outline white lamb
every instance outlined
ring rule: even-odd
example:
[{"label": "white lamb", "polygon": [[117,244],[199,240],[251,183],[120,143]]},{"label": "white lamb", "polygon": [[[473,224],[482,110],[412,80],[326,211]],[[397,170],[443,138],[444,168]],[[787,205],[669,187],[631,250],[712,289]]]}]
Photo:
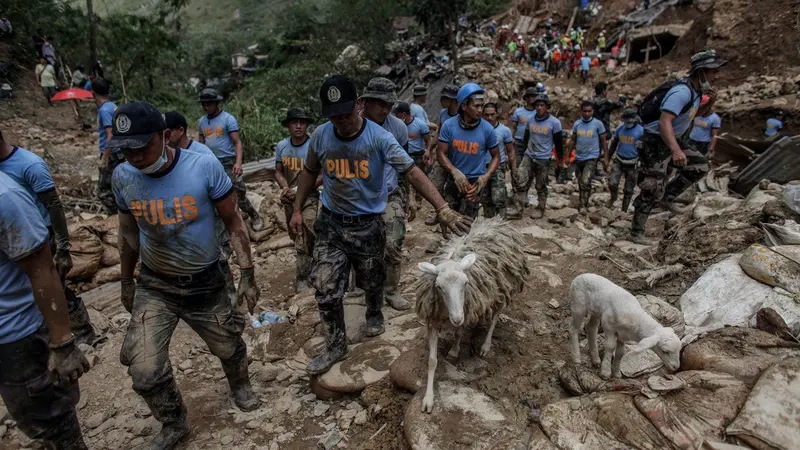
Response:
[{"label": "white lamb", "polygon": [[594,274],[582,274],[574,279],[571,285],[571,303],[572,319],[570,331],[572,359],[575,364],[580,364],[579,335],[584,318],[589,317],[586,330],[591,361],[595,367],[601,363],[596,343],[598,328],[602,322],[605,338],[604,346],[605,351],[599,375],[605,379],[621,377],[620,364],[624,351],[625,344],[633,344],[629,350],[636,352],[651,349],[659,356],[669,370],[677,371],[680,366],[681,341],[672,328],[662,326],[643,309],[635,297],[627,291],[604,277]]},{"label": "white lamb", "polygon": [[460,352],[460,343],[464,328],[490,319],[489,330],[480,350],[480,355],[485,356],[489,354],[493,332],[501,311],[514,300],[524,287],[529,273],[524,254],[521,250],[526,245],[522,235],[501,218],[476,220],[467,236],[453,238],[445,247],[437,258],[438,265],[424,262],[418,265],[424,275],[417,280],[415,287],[417,300],[416,311],[419,317],[426,322],[428,329],[429,360],[426,393],[422,403],[422,411],[432,412],[434,401],[433,384],[437,361],[437,350],[439,331],[446,326],[453,326],[455,330],[455,341],[447,357],[456,358]]}]

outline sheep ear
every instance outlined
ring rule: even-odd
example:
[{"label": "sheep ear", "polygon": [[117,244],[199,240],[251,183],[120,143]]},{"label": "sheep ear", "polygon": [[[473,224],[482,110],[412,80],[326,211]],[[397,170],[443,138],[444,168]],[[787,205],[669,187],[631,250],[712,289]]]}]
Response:
[{"label": "sheep ear", "polygon": [[639,352],[650,349],[654,347],[658,344],[660,337],[657,335],[653,335],[645,338],[640,341],[636,344],[630,347],[630,352]]},{"label": "sheep ear", "polygon": [[438,275],[438,270],[436,266],[430,263],[426,262],[422,262],[418,264],[418,268],[424,273],[425,273],[433,275]]},{"label": "sheep ear", "polygon": [[466,271],[475,263],[476,259],[476,255],[473,253],[467,255],[461,260],[460,264],[461,270]]}]

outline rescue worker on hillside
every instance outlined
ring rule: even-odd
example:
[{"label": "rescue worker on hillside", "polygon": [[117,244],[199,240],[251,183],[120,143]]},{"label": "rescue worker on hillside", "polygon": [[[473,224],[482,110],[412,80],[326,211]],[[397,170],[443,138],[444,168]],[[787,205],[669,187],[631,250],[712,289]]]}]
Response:
[{"label": "rescue worker on hillside", "polygon": [[534,218],[542,218],[546,208],[550,168],[553,148],[556,148],[556,155],[562,155],[564,151],[564,141],[562,137],[562,126],[560,121],[549,113],[550,98],[543,94],[535,97],[534,104],[536,113],[529,122],[525,130],[524,143],[526,150],[522,162],[519,163],[519,167],[514,185],[516,214],[520,216],[527,205],[528,192],[534,181],[538,199],[538,204],[532,216]]},{"label": "rescue worker on hillside", "polygon": [[125,161],[120,151],[107,145],[111,137],[111,121],[117,106],[110,100],[110,87],[108,82],[101,78],[95,78],[92,83],[91,88],[98,111],[97,117],[98,121],[99,144],[100,158],[98,162],[99,173],[97,186],[99,199],[108,215],[113,215],[117,213],[116,205],[111,187],[111,177],[116,167]]},{"label": "rescue worker on hillside", "polygon": [[602,154],[607,154],[606,130],[602,122],[593,116],[595,106],[589,101],[584,101],[581,106],[581,118],[575,121],[572,130],[572,135],[568,152],[575,151],[575,156],[577,169],[576,174],[578,179],[580,214],[584,215],[588,213],[589,199],[591,192],[591,186],[592,176],[595,172],[598,160]]},{"label": "rescue worker on hillside", "polygon": [[71,330],[77,344],[93,344],[96,336],[84,303],[66,284],[66,277],[72,268],[73,264],[70,252],[71,247],[64,209],[48,166],[42,158],[23,148],[9,144],[0,131],[0,170],[25,189],[32,198],[48,232],[48,243],[55,267],[59,275],[66,300]]},{"label": "rescue worker on hillside", "polygon": [[[382,216],[385,227],[385,256],[386,276],[384,288],[384,298],[395,310],[407,310],[411,304],[400,295],[399,284],[402,267],[402,247],[406,232],[405,224],[407,199],[409,194],[405,181],[399,179],[398,171],[387,163],[384,167],[384,178],[388,195],[386,207]],[[364,92],[360,97],[358,103],[362,116],[378,124],[392,135],[400,146],[408,153],[409,135],[407,125],[400,119],[390,114],[393,107],[398,100],[395,92],[396,86],[393,81],[380,77],[370,80]]]},{"label": "rescue worker on hillside", "polygon": [[180,149],[215,156],[213,152],[209,147],[202,143],[189,138],[187,134],[188,126],[186,119],[183,115],[176,111],[169,111],[164,114],[165,121],[167,128],[170,132],[168,134],[168,140],[167,144],[174,149]]},{"label": "rescue worker on hillside", "polygon": [[490,178],[488,187],[489,195],[485,196],[484,211],[484,217],[493,217],[499,214],[502,218],[506,218],[506,213],[508,198],[506,183],[506,171],[509,166],[513,169],[516,165],[515,159],[516,157],[513,145],[513,137],[510,129],[499,121],[500,109],[497,103],[488,102],[483,105],[483,113],[482,117],[493,126],[499,149],[500,155],[500,165]]},{"label": "rescue worker on hillside", "polygon": [[[531,87],[526,89],[523,98],[524,105],[515,109],[512,115],[510,128],[514,131],[515,164],[520,164],[526,151],[526,147],[524,143],[524,138],[528,123],[533,118],[536,113],[534,102],[536,98],[540,93],[538,87]],[[511,169],[516,169],[517,166],[512,166]]]},{"label": "rescue worker on hillside", "polygon": [[765,132],[765,137],[771,137],[778,133],[782,130],[784,126],[783,121],[785,116],[784,112],[779,110],[776,114],[774,118],[769,118],[766,123]]},{"label": "rescue worker on hillside", "polygon": [[[644,124],[645,131],[639,156],[641,160],[640,193],[634,201],[635,210],[632,222],[631,237],[636,243],[648,243],[643,234],[648,217],[652,210],[665,196],[665,192],[679,192],[704,176],[708,170],[708,162],[705,156],[690,147],[684,138],[698,110],[701,116],[705,115],[707,109],[716,99],[716,93],[710,85],[716,79],[718,69],[728,63],[712,50],[706,50],[692,56],[690,73],[688,79],[680,80],[671,87],[657,106],[659,118]],[[670,167],[676,167],[679,175],[665,186],[668,171]],[[642,106],[642,118],[646,123],[648,117],[645,112],[651,106],[645,102]],[[706,105],[700,106],[702,93],[709,95],[711,101]]]},{"label": "rescue worker on hillside", "polygon": [[314,226],[316,237],[311,279],[316,292],[326,343],[325,351],[313,359],[306,368],[310,374],[324,373],[347,354],[343,301],[351,268],[355,269],[357,284],[366,292],[366,335],[375,336],[385,332],[382,308],[385,276],[384,257],[386,233],[382,215],[387,205],[388,193],[385,177],[385,166],[391,166],[435,208],[439,223],[458,233],[468,230],[469,220],[450,209],[431,183],[390,133],[375,123],[360,116],[356,108],[358,95],[355,83],[345,76],[335,75],[325,80],[320,90],[323,116],[331,121],[316,128],[312,135],[303,171],[300,175],[291,226],[298,233],[303,222],[300,208],[312,190],[319,172],[323,174],[322,208]]},{"label": "rescue worker on hillside", "polygon": [[[312,123],[312,119],[302,108],[289,108],[286,118],[281,121],[281,125],[288,129],[290,137],[279,142],[276,147],[275,158],[275,176],[277,184],[281,188],[280,201],[284,209],[287,225],[293,214],[299,176],[302,172],[309,145],[308,126]],[[318,190],[322,180],[318,177],[314,187],[310,193],[302,208],[301,214],[304,219],[300,234],[289,229],[290,236],[295,243],[296,261],[295,292],[310,288],[309,279],[311,271],[312,253],[314,246],[314,235],[311,231],[318,212],[319,196]]]},{"label": "rescue worker on hillside", "polygon": [[[239,305],[246,300],[248,309],[252,313],[259,297],[250,250],[248,234],[237,208],[233,186],[223,167],[217,159],[207,155],[166,147],[166,124],[160,112],[147,102],[131,102],[119,108],[114,116],[112,145],[123,150],[127,162],[114,171],[113,186],[120,213],[121,303],[132,315],[119,358],[133,380],[133,389],[145,400],[153,415],[163,426],[150,444],[152,448],[169,449],[189,433],[186,408],[174,379],[169,359],[169,343],[178,321],[182,319],[204,340],[212,355],[219,357],[236,405],[243,411],[256,410],[260,404],[250,385],[245,344],[241,337],[246,317],[225,293],[226,280],[220,265],[220,253],[215,231],[215,211],[225,224],[240,267],[240,280],[237,293]],[[138,282],[134,282],[134,267],[141,256],[141,267]]]},{"label": "rescue worker on hillside", "polygon": [[[425,172],[427,167],[427,161],[431,161],[431,131],[427,123],[421,119],[412,115],[411,109],[408,103],[401,102],[396,105],[394,111],[395,116],[400,119],[406,124],[408,133],[408,152],[414,161],[416,166]],[[408,214],[407,218],[409,222],[413,221],[416,215],[416,204],[421,201],[420,193],[409,192],[407,208]]]},{"label": "rescue worker on hillside", "polygon": [[220,103],[224,98],[213,88],[204,88],[199,95],[199,100],[206,115],[200,118],[198,125],[198,133],[200,142],[208,146],[215,154],[223,166],[234,187],[239,209],[250,217],[252,227],[255,232],[263,229],[263,220],[247,198],[245,184],[242,178],[243,150],[238,122],[236,118],[221,108]]},{"label": "rescue worker on hillside", "polygon": [[[644,132],[643,128],[639,123],[639,119],[635,109],[626,109],[622,114],[623,124],[616,128],[608,154],[611,154],[611,166],[608,182],[610,193],[608,208],[612,208],[619,194],[619,186],[622,176],[626,177],[623,190],[622,211],[627,212],[636,186],[638,174],[637,166],[639,161],[638,154],[638,146]],[[604,161],[605,165],[609,166],[609,158],[607,155]]]},{"label": "rescue worker on hillside", "polygon": [[721,117],[713,110],[714,104],[708,104],[712,101],[708,95],[703,95],[701,99],[701,106],[708,105],[705,115],[697,115],[694,120],[692,129],[689,136],[691,146],[709,159],[713,156],[721,127]]},{"label": "rescue worker on hillside", "polygon": [[0,364],[0,395],[11,419],[16,420],[16,425],[28,438],[42,440],[47,448],[78,450],[86,450],[75,408],[81,398],[77,381],[90,367],[71,334],[64,290],[47,244],[48,232],[34,199],[26,190],[5,173],[0,172]]},{"label": "rescue worker on hillside", "polygon": [[411,114],[414,118],[418,118],[427,124],[429,123],[429,119],[423,105],[427,102],[427,87],[423,85],[415,85],[412,90],[413,100],[410,104]]},{"label": "rescue worker on hillside", "polygon": [[[440,96],[440,103],[443,109],[439,112],[439,123],[437,124],[439,128],[449,119],[458,115],[459,106],[456,99],[458,93],[459,87],[452,84],[447,84],[442,89]],[[446,175],[438,160],[436,149],[432,148],[430,152],[432,159],[427,162],[429,170],[428,176],[436,188],[439,193],[443,195],[443,191]],[[425,225],[432,226],[436,224],[436,217],[432,216],[425,220]],[[438,247],[438,241],[432,241],[433,247],[429,248]],[[435,147],[435,143],[431,144]]]},{"label": "rescue worker on hillside", "polygon": [[[500,152],[493,125],[481,118],[485,91],[475,83],[467,83],[459,89],[457,99],[460,109],[459,115],[446,121],[440,130],[437,154],[439,162],[448,174],[444,189],[444,196],[451,208],[471,218],[477,217],[481,204],[486,203],[485,198],[489,193],[487,187],[490,179],[500,164]],[[443,228],[443,235],[448,230]]]}]

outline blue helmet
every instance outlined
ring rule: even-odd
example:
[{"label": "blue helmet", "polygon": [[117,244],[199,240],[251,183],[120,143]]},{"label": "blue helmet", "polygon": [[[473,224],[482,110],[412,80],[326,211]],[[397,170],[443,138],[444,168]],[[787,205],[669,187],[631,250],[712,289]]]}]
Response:
[{"label": "blue helmet", "polygon": [[463,85],[459,90],[457,96],[457,101],[459,106],[463,104],[468,98],[474,94],[479,93],[484,93],[485,91],[477,84],[473,82],[470,82]]}]

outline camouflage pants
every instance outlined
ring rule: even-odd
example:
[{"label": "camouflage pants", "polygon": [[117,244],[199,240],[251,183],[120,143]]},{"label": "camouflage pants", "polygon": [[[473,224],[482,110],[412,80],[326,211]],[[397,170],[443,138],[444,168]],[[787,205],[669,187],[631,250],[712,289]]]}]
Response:
[{"label": "camouflage pants", "polygon": [[386,229],[386,245],[384,259],[387,271],[386,278],[386,289],[397,289],[400,279],[400,275],[402,263],[402,247],[406,233],[405,218],[406,220],[405,207],[405,195],[400,189],[396,189],[393,193],[389,195],[387,205],[383,215],[383,219]]},{"label": "camouflage pants", "polygon": [[580,207],[588,207],[588,200],[591,194],[592,187],[591,182],[597,168],[598,159],[590,159],[586,160],[580,160],[576,161],[576,165],[580,200]]},{"label": "camouflage pants", "polygon": [[[523,141],[514,138],[515,161],[518,168],[523,160],[526,149]],[[511,169],[517,169],[515,167]]]},{"label": "camouflage pants", "polygon": [[[343,323],[343,298],[348,287],[351,267],[354,271],[356,285],[364,290],[368,308],[379,311],[382,305],[384,283],[386,274],[384,257],[386,242],[386,227],[381,215],[343,217],[335,214],[323,207],[314,224],[315,239],[311,276],[311,283],[316,291],[315,297],[318,303],[321,318],[326,324]],[[337,336],[329,337],[335,341]]]},{"label": "camouflage pants", "polygon": [[636,160],[632,163],[625,164],[616,154],[611,163],[611,171],[608,182],[612,198],[616,198],[618,193],[620,181],[624,175],[625,183],[623,189],[623,195],[626,197],[632,197],[636,186],[638,170]]},{"label": "camouflage pants", "polygon": [[438,160],[434,160],[434,161],[429,169],[428,176],[431,181],[439,193],[443,194],[444,190],[444,186],[446,181],[448,177],[443,167],[439,164]]},{"label": "camouflage pants", "polygon": [[[466,193],[460,193],[452,177],[448,176],[444,186],[444,199],[448,204],[450,208],[464,215],[473,219],[477,217],[480,211],[480,206],[485,203],[490,191],[485,186],[474,201],[467,198]],[[477,182],[477,178],[467,180],[473,185]]]},{"label": "camouflage pants", "polygon": [[319,201],[318,197],[312,195],[308,197],[301,211],[304,227],[300,234],[295,234],[288,225],[295,210],[293,204],[283,204],[284,211],[290,236],[294,241],[296,253],[296,280],[307,280],[311,272],[312,256],[315,237],[312,230],[317,216]]},{"label": "camouflage pants", "polygon": [[227,157],[219,159],[232,183],[235,192],[239,209],[246,214],[252,220],[260,216],[258,213],[250,202],[246,196],[246,186],[241,176],[234,177],[232,173],[233,166],[235,165],[235,157]]},{"label": "camouflage pants", "polygon": [[105,168],[99,169],[98,184],[97,186],[98,198],[102,204],[107,214],[112,215],[117,214],[118,210],[117,204],[113,193],[111,183],[114,169],[125,161],[124,157],[121,151],[109,155],[108,163]]},{"label": "camouflage pants", "polygon": [[514,184],[515,196],[515,200],[518,204],[518,209],[527,205],[527,199],[528,191],[533,183],[537,192],[537,196],[539,203],[538,207],[541,209],[545,208],[548,192],[549,176],[552,163],[550,159],[535,159],[526,155],[522,160],[517,171],[517,179]]},{"label": "camouflage pants", "polygon": [[493,217],[499,213],[504,218],[507,200],[506,173],[506,168],[505,164],[501,164],[495,171],[490,178],[487,187],[489,195],[485,196],[483,205],[485,217]]}]

